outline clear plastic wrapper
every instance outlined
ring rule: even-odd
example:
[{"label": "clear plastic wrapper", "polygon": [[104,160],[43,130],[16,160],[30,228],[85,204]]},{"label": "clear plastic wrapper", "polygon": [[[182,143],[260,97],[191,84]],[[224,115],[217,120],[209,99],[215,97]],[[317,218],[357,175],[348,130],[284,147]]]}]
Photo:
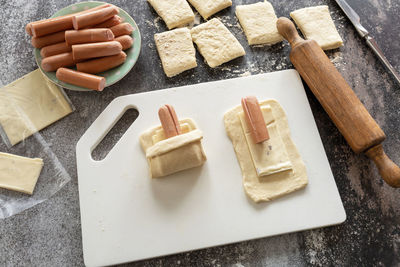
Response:
[{"label": "clear plastic wrapper", "polygon": [[[7,85],[0,89],[0,134],[3,141],[0,145],[0,152],[31,158],[41,158],[43,161],[43,167],[41,171],[32,195],[6,189],[0,187],[0,219],[6,218],[16,214],[36,205],[46,200],[62,188],[71,178],[53,151],[48,143],[39,131],[52,124],[74,111],[74,107],[62,89],[49,81],[41,74],[39,70],[36,70]],[[8,166],[3,164],[0,170],[0,185],[3,173],[3,180]]]}]

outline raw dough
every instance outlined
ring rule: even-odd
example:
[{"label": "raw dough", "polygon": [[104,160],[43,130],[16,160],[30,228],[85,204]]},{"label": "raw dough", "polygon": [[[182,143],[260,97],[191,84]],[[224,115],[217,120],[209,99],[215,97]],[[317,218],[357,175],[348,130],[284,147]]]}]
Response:
[{"label": "raw dough", "polygon": [[195,42],[200,52],[207,62],[209,66],[213,68],[238,57],[245,55],[245,51],[241,45],[235,37],[218,19],[214,18],[207,22],[195,27],[191,29],[191,33],[193,41]]},{"label": "raw dough", "polygon": [[70,105],[60,88],[45,78],[38,69],[0,89],[0,124],[5,132],[10,143],[14,145],[58,120],[69,114],[73,111]]},{"label": "raw dough", "polygon": [[236,7],[236,14],[243,29],[247,38],[249,45],[266,44],[272,45],[282,41],[283,37],[279,34],[276,26],[277,18],[275,14],[273,6],[269,2],[265,1],[247,5],[240,5]]},{"label": "raw dough", "polygon": [[194,21],[194,14],[188,3],[184,0],[148,0],[157,13],[164,21],[169,29],[171,29],[188,24]]},{"label": "raw dough", "polygon": [[198,130],[193,120],[189,119],[184,119],[179,121],[181,126],[186,125],[185,128],[190,130],[187,132],[161,141],[160,138],[163,134],[161,126],[155,127],[143,133],[140,137],[141,146],[146,155],[150,170],[151,177],[155,178],[164,176],[184,170],[202,165],[207,160],[201,143],[203,136],[200,130]]},{"label": "raw dough", "polygon": [[162,64],[164,71],[168,77],[174,76],[182,72],[196,67],[197,65],[195,54],[195,49],[191,37],[190,30],[186,28],[177,29],[161,33],[155,34],[154,37],[156,45]]},{"label": "raw dough", "polygon": [[278,129],[293,168],[291,171],[286,171],[273,174],[263,177],[258,177],[252,159],[241,124],[239,114],[244,111],[240,105],[225,113],[224,118],[225,127],[228,135],[232,142],[240,166],[242,171],[243,181],[243,185],[246,193],[254,202],[268,201],[290,193],[306,186],[308,181],[305,165],[301,158],[297,149],[290,137],[290,131],[285,113],[279,103],[275,100],[268,100],[260,102],[261,107],[269,105],[271,107],[275,123]]},{"label": "raw dough", "polygon": [[322,6],[318,6],[300,9],[292,12],[291,11],[290,15],[293,19],[302,32],[306,39],[312,39],[316,41],[320,46],[324,50],[328,50],[337,48],[343,45],[343,42],[340,36],[330,15],[329,11],[328,6],[324,5]]},{"label": "raw dough", "polygon": [[37,181],[43,166],[43,160],[39,158],[31,158],[23,157],[6,153],[0,152],[0,188],[3,188],[20,192],[32,195]]},{"label": "raw dough", "polygon": [[292,169],[292,165],[286,151],[286,148],[281,137],[273,116],[272,110],[270,106],[262,106],[261,108],[266,125],[269,133],[270,139],[258,144],[254,143],[251,133],[245,118],[244,112],[240,112],[239,115],[243,132],[249,149],[256,172],[259,177],[265,176],[284,171],[290,170]]},{"label": "raw dough", "polygon": [[[166,139],[165,134],[163,128],[156,130],[153,136],[152,137],[153,144],[157,144],[156,143],[161,141],[165,139]],[[192,130],[190,125],[187,123],[183,123],[179,126],[181,127],[181,131],[182,133],[186,133]]]},{"label": "raw dough", "polygon": [[232,1],[230,0],[188,0],[191,5],[197,10],[204,19],[206,19],[216,13],[232,5]]}]

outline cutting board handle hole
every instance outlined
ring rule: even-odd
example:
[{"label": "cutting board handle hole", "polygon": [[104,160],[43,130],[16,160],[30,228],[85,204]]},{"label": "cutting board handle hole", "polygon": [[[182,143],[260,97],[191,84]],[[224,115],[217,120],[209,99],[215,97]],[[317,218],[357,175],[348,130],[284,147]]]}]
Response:
[{"label": "cutting board handle hole", "polygon": [[127,130],[132,124],[138,118],[139,114],[138,110],[134,108],[128,108],[124,113],[114,125],[92,151],[91,155],[93,160],[100,161],[104,159],[108,155],[109,151],[113,148]]}]

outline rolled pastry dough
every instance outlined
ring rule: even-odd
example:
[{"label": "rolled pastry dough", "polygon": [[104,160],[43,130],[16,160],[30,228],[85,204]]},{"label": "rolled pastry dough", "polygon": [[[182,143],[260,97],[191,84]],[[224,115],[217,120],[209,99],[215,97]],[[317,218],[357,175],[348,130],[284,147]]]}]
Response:
[{"label": "rolled pastry dough", "polygon": [[46,79],[38,69],[0,89],[0,124],[5,132],[12,146],[30,136],[34,133],[44,128],[72,112],[72,108],[63,94],[59,87]]},{"label": "rolled pastry dough", "polygon": [[276,26],[277,18],[275,14],[273,6],[269,2],[265,1],[247,5],[240,5],[236,7],[236,15],[244,31],[248,41],[249,45],[266,44],[272,45],[282,41],[283,37],[279,33]]},{"label": "rolled pastry dough", "polygon": [[230,0],[188,0],[191,5],[197,10],[204,19],[208,18],[214,14],[232,5],[232,1]]},{"label": "rolled pastry dough", "polygon": [[337,48],[343,45],[343,41],[339,34],[331,17],[329,11],[328,6],[324,5],[322,6],[318,6],[300,9],[292,12],[291,11],[290,15],[293,19],[302,32],[306,39],[312,39],[316,41],[323,50],[328,50]]},{"label": "rolled pastry dough", "polygon": [[155,34],[154,37],[156,45],[162,64],[164,71],[168,77],[174,76],[182,72],[196,67],[197,65],[195,54],[195,49],[191,37],[190,30],[186,28],[177,29],[161,33]]},{"label": "rolled pastry dough", "polygon": [[293,169],[284,144],[274,119],[271,107],[269,106],[262,106],[261,108],[266,125],[269,133],[270,139],[260,143],[254,143],[250,129],[245,119],[244,111],[239,113],[241,124],[252,159],[256,171],[258,176],[267,176],[276,173]]},{"label": "rolled pastry dough", "polygon": [[32,194],[43,166],[43,160],[39,158],[28,158],[10,154],[0,152],[0,188],[3,188],[20,192],[28,194]]},{"label": "rolled pastry dough", "polygon": [[194,14],[188,3],[184,0],[147,0],[155,10],[159,16],[163,19],[169,30],[189,23],[194,21]]},{"label": "rolled pastry dough", "polygon": [[223,24],[220,20],[214,18],[207,22],[195,27],[191,29],[192,38],[200,52],[207,62],[209,66],[213,68],[238,57],[245,55],[245,51],[241,45],[235,37]]},{"label": "rolled pastry dough", "polygon": [[202,165],[207,160],[201,143],[202,136],[202,132],[198,130],[193,120],[189,119],[184,119],[179,121],[181,125],[186,125],[185,128],[190,130],[188,132],[166,139],[160,140],[160,136],[164,136],[164,134],[160,125],[143,133],[140,137],[140,142],[143,150],[146,154],[146,157],[149,165],[151,177],[155,178],[164,176],[184,170]]},{"label": "rolled pastry dough", "polygon": [[261,107],[269,105],[271,107],[274,120],[281,137],[286,148],[286,151],[292,164],[292,170],[280,172],[263,177],[259,177],[256,172],[245,136],[243,132],[239,115],[243,111],[240,105],[225,113],[224,118],[225,128],[229,137],[231,140],[240,166],[242,171],[243,181],[243,185],[246,193],[254,202],[268,201],[290,193],[306,186],[308,181],[305,165],[301,158],[297,149],[290,136],[290,132],[286,116],[280,104],[275,100],[268,100],[260,102]]}]

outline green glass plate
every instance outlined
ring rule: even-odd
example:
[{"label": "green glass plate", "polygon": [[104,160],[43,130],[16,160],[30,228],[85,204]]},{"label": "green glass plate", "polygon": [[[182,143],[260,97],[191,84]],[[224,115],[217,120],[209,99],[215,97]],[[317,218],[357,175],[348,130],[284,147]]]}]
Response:
[{"label": "green glass plate", "polygon": [[[119,9],[120,11],[118,15],[122,18],[123,22],[128,22],[133,26],[134,30],[131,35],[134,41],[132,47],[124,51],[127,55],[125,63],[119,66],[107,71],[97,74],[106,78],[106,87],[111,85],[117,82],[123,78],[133,67],[137,61],[140,53],[141,47],[141,37],[139,29],[137,25],[131,16],[127,12],[120,8]],[[34,51],[35,58],[38,66],[44,75],[56,84],[60,86],[71,90],[82,91],[91,91],[93,90],[82,87],[62,82],[56,78],[56,72],[46,72],[41,68],[41,64],[42,58],[40,54],[40,49],[35,48]],[[106,2],[91,1],[87,2],[82,2],[71,5],[60,10],[53,15],[52,18],[77,12],[92,8],[105,3]]]}]

